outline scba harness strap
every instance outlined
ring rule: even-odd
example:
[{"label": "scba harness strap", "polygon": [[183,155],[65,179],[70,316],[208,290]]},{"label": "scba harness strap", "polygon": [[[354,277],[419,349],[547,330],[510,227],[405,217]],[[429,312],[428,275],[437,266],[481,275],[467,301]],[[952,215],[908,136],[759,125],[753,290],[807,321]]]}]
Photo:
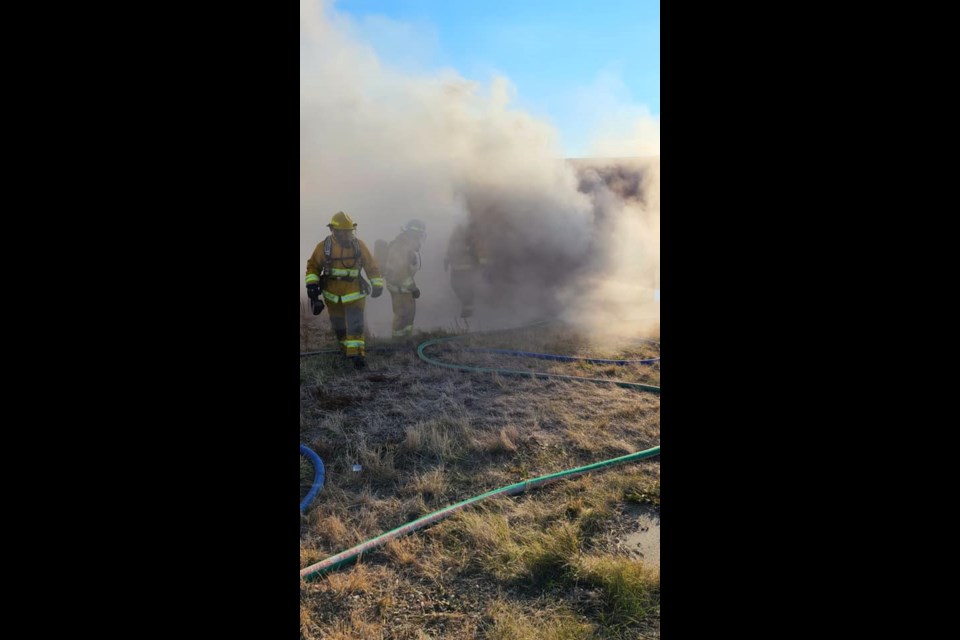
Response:
[{"label": "scba harness strap", "polygon": [[[334,268],[332,265],[333,260],[332,256],[333,236],[328,236],[324,242],[324,272],[330,279],[339,280],[353,281],[359,278],[362,265],[362,255],[358,239],[353,237],[352,241],[353,255],[351,268]],[[346,265],[346,259],[341,256],[340,260]]]},{"label": "scba harness strap", "polygon": [[[359,280],[361,292],[347,294],[340,296],[324,290],[323,295],[328,301],[336,303],[346,303],[361,299],[370,293],[370,285],[360,275],[363,264],[359,241],[356,237],[352,238],[352,245],[353,251],[351,268],[336,268],[332,266],[333,258],[332,259],[333,235],[326,237],[324,244],[324,275],[327,279],[332,280],[353,282]],[[342,256],[337,259],[347,265],[347,259]]]}]

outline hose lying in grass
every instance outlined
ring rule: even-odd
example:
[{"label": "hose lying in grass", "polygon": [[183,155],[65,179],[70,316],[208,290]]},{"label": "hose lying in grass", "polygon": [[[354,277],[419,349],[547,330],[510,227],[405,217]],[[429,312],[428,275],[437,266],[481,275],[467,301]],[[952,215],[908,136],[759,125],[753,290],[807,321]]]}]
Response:
[{"label": "hose lying in grass", "polygon": [[661,446],[656,447],[624,456],[524,481],[493,490],[431,513],[411,522],[305,568],[300,571],[300,577],[304,579],[314,579],[328,572],[339,568],[358,560],[362,555],[393,540],[438,522],[469,506],[496,495],[507,495],[512,496],[557,480],[569,478],[599,469],[659,455]]},{"label": "hose lying in grass", "polygon": [[[594,364],[623,366],[628,365],[650,365],[660,361],[660,357],[645,359],[604,359],[539,353],[504,349],[482,348],[465,348],[463,351],[483,353],[488,353],[565,362],[585,362]],[[307,352],[303,352],[299,354],[301,358],[342,353],[341,348]],[[365,350],[375,352],[387,352],[408,350],[408,346],[394,346],[392,347],[372,347]]]},{"label": "hose lying in grass", "polygon": [[[347,565],[359,559],[362,555],[391,541],[440,521],[469,506],[496,495],[516,495],[530,489],[558,480],[572,477],[603,468],[660,455],[660,445],[652,448],[624,456],[520,482],[488,492],[434,512],[305,568],[299,572],[302,579],[314,579],[330,571]],[[425,349],[436,344],[456,339],[462,336],[452,336],[425,341],[418,346],[417,351],[421,360],[430,364],[464,371],[487,372],[528,377],[568,379],[599,384],[610,384],[659,394],[661,387],[608,379],[596,379],[565,375],[478,367],[445,363],[425,355]]]},{"label": "hose lying in grass", "polygon": [[[411,346],[379,346],[366,348],[365,351],[370,352],[384,352],[410,350]],[[302,358],[330,354],[343,354],[343,349],[326,349],[328,350],[323,350],[307,352],[300,352],[300,357]]]},{"label": "hose lying in grass", "polygon": [[548,360],[564,362],[584,362],[596,364],[615,365],[621,366],[634,364],[641,365],[650,365],[660,361],[660,358],[640,359],[631,360],[623,359],[605,359],[571,356],[501,349],[487,348],[465,348],[464,351],[471,352],[489,353],[513,356]]},{"label": "hose lying in grass", "polygon": [[[491,330],[474,332],[470,333],[471,336],[492,335],[508,332],[513,332],[528,329],[542,327],[555,323],[557,320],[540,320],[529,324],[518,327]],[[382,352],[407,350],[412,345],[392,345],[388,346],[374,346],[364,349],[367,351],[378,351]],[[300,352],[300,358],[329,354],[337,354],[342,353],[342,349],[328,349],[324,350],[305,352]],[[462,337],[458,335],[452,338]]]},{"label": "hose lying in grass", "polygon": [[300,444],[300,454],[308,458],[313,465],[315,470],[313,483],[308,493],[300,503],[300,511],[302,515],[320,491],[323,486],[325,479],[325,468],[322,459],[314,452],[303,444]]},{"label": "hose lying in grass", "polygon": [[611,384],[621,387],[656,393],[660,392],[660,387],[638,383],[613,379],[600,379],[569,375],[530,371],[514,370],[447,363],[426,355],[425,350],[431,346],[460,338],[462,336],[451,336],[424,341],[418,346],[417,353],[421,360],[430,364],[447,368],[464,371],[482,373],[494,373],[502,375],[548,379],[557,379],[600,384]]}]

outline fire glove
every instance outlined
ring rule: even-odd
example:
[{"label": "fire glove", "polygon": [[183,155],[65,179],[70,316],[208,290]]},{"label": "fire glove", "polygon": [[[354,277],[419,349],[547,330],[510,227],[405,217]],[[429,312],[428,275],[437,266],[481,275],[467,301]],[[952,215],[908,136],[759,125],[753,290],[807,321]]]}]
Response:
[{"label": "fire glove", "polygon": [[308,297],[311,301],[312,311],[313,315],[318,315],[324,310],[324,304],[321,298],[320,292],[320,288],[318,284],[308,284],[307,287]]}]

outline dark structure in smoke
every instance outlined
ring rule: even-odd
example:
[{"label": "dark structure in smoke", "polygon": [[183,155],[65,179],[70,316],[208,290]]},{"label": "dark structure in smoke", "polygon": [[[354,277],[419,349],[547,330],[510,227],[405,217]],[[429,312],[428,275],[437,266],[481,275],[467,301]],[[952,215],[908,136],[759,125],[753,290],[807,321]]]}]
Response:
[{"label": "dark structure in smoke", "polygon": [[[619,228],[614,222],[622,215],[648,215],[654,207],[659,211],[659,159],[627,159],[590,159],[569,161],[576,169],[579,181],[578,190],[589,196],[593,204],[595,236],[595,241],[602,254],[602,247],[610,242],[610,233]],[[592,265],[598,267],[609,267],[609,263],[602,262]]]},{"label": "dark structure in smoke", "polygon": [[516,193],[477,188],[463,190],[470,231],[480,236],[474,240],[487,256],[488,262],[479,292],[481,305],[516,317],[557,315],[576,292],[571,290],[587,279],[601,277],[616,266],[609,248],[619,225],[612,223],[623,215],[644,215],[649,210],[654,189],[659,189],[658,167],[649,160],[627,159],[581,159],[567,161],[575,171],[579,192],[589,199],[591,212],[587,219],[579,220],[555,216],[550,205]]},{"label": "dark structure in smoke", "polygon": [[[650,180],[654,167],[651,163],[628,159],[612,160],[575,160],[570,162],[577,170],[579,181],[579,192],[591,195],[594,199],[606,190],[619,198],[622,202],[638,204],[647,209],[648,203],[645,192],[645,185],[649,186]],[[601,217],[606,213],[606,209],[601,206],[596,213]]]}]

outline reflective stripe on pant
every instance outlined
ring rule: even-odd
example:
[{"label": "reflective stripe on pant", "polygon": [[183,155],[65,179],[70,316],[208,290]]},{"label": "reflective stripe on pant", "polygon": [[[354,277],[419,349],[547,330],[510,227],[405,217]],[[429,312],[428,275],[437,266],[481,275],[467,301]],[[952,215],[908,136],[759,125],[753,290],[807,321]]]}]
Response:
[{"label": "reflective stripe on pant", "polygon": [[347,304],[328,302],[327,307],[332,327],[343,349],[346,356],[365,355],[364,325],[364,312],[365,300],[361,299]]},{"label": "reflective stripe on pant", "polygon": [[395,293],[390,291],[393,313],[394,313],[392,327],[394,336],[411,335],[413,330],[413,325],[416,312],[416,302],[411,293]]}]

